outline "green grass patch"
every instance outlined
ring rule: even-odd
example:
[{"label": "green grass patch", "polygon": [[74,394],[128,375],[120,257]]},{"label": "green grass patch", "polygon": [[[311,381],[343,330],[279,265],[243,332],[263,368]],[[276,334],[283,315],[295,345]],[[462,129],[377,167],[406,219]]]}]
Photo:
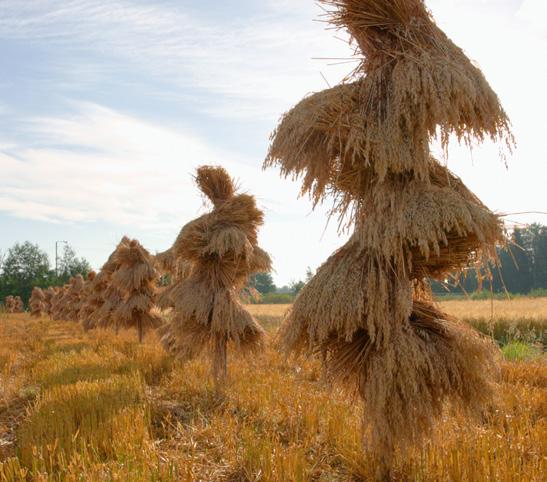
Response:
[{"label": "green grass patch", "polygon": [[485,318],[472,318],[461,320],[469,324],[482,333],[493,337],[500,346],[504,346],[517,341],[530,345],[537,344],[545,346],[547,342],[547,320],[541,319],[534,319],[524,318],[520,319],[510,318],[497,318],[493,320]]},{"label": "green grass patch", "polygon": [[513,341],[502,347],[502,352],[505,359],[509,361],[528,361],[540,357],[542,354],[542,350],[537,346],[518,341]]}]

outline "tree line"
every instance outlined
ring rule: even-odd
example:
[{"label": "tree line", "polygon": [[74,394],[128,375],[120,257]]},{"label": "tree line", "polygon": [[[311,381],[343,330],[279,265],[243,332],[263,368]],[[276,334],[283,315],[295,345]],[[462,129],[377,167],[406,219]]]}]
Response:
[{"label": "tree line", "polygon": [[0,300],[4,300],[7,295],[20,296],[26,305],[34,287],[45,288],[51,286],[61,286],[67,283],[71,277],[81,274],[85,277],[91,270],[91,265],[85,258],[77,256],[73,248],[69,245],[65,245],[57,264],[57,270],[51,264],[48,255],[37,245],[28,241],[23,243],[17,243],[5,253],[0,253]]},{"label": "tree line", "polygon": [[255,289],[260,295],[260,299],[255,300],[255,302],[267,304],[284,304],[291,303],[305,285],[314,276],[314,272],[309,266],[306,271],[306,275],[304,279],[291,281],[289,284],[278,287],[275,283],[271,273],[259,273],[252,276],[249,281],[249,287]]},{"label": "tree line", "polygon": [[443,285],[435,282],[432,286],[435,294],[470,294],[479,291],[526,295],[547,289],[547,226],[539,224],[533,224],[524,228],[516,228],[512,231],[509,245],[505,248],[498,248],[499,265],[491,268],[491,275],[486,277],[478,276],[476,270],[470,269],[461,274],[456,280],[449,280]]}]

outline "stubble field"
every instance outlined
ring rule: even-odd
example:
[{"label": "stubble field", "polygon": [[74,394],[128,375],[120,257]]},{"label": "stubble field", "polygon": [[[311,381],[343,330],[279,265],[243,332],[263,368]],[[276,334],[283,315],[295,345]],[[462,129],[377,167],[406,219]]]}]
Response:
[{"label": "stubble field", "polygon": [[[198,360],[184,365],[165,354],[152,334],[139,346],[134,332],[115,334],[109,331],[85,333],[76,323],[29,319],[29,315],[0,315],[0,396],[0,480],[92,480],[283,481],[331,481],[374,480],[377,463],[361,451],[360,406],[323,380],[318,362],[286,360],[273,347],[273,336],[287,306],[256,305],[249,307],[271,334],[265,354],[253,359],[229,358],[230,380],[225,398],[216,395],[209,377],[207,360]],[[547,371],[543,349],[547,319],[547,299],[520,299],[508,301],[452,301],[441,304],[444,311],[464,319],[501,341],[504,357],[497,403],[482,419],[472,422],[449,414],[433,438],[406,459],[398,458],[392,471],[394,480],[440,481],[541,481],[545,475],[547,430]]]}]

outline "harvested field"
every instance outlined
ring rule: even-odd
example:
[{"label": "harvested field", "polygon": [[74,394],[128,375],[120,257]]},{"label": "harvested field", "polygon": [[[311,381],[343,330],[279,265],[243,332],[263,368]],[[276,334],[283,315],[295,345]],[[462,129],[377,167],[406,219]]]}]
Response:
[{"label": "harvested field", "polygon": [[[268,325],[269,341],[265,355],[251,361],[235,356],[230,361],[232,369],[226,398],[218,398],[208,375],[209,363],[205,358],[182,365],[163,352],[154,334],[148,335],[141,347],[132,332],[101,331],[86,333],[75,323],[33,319],[27,314],[0,314],[0,347],[2,406],[0,410],[1,480],[169,480],[246,481],[371,480],[378,462],[363,455],[360,437],[360,414],[352,400],[326,386],[318,362],[286,360],[271,347],[272,334],[286,307],[253,305],[249,308]],[[408,460],[397,459],[393,472],[396,480],[490,480],[503,481],[542,480],[545,464],[547,369],[542,352],[526,361],[504,362],[497,407],[475,424],[449,414],[441,427],[422,449],[414,451]],[[494,306],[508,319],[508,312],[531,317],[546,306],[545,300],[518,300],[519,309],[504,302]],[[482,316],[487,314],[487,302],[449,302],[461,316]]]}]

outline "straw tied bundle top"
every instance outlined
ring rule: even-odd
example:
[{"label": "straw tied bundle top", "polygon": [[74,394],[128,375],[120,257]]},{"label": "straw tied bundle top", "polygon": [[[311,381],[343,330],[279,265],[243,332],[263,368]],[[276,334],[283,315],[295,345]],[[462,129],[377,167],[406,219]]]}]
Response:
[{"label": "straw tied bundle top", "polygon": [[207,349],[212,353],[214,377],[218,387],[226,380],[226,350],[229,342],[238,350],[250,350],[262,347],[264,331],[239,301],[239,294],[246,284],[250,274],[271,271],[271,259],[258,245],[257,236],[258,229],[263,223],[263,212],[257,208],[254,196],[237,192],[232,180],[224,168],[205,166],[197,170],[196,183],[213,205],[212,211],[185,225],[182,229],[171,250],[172,258],[187,265],[186,275],[179,280],[172,296],[174,303],[173,322],[163,330],[163,339],[168,349],[176,351],[183,358],[192,358]]},{"label": "straw tied bundle top", "polygon": [[299,295],[280,332],[281,342],[288,351],[322,353],[329,374],[358,391],[365,405],[365,422],[372,448],[388,457],[395,449],[424,438],[441,414],[446,402],[475,413],[491,396],[491,382],[495,368],[495,352],[489,343],[464,326],[449,318],[433,306],[427,279],[444,280],[449,273],[473,265],[477,266],[495,257],[495,245],[504,241],[502,224],[459,179],[430,155],[430,140],[438,133],[445,150],[451,135],[467,144],[487,138],[513,145],[508,120],[496,96],[482,74],[434,23],[422,0],[326,0],[321,2],[331,9],[331,23],[349,31],[363,58],[351,81],[306,98],[283,117],[274,135],[265,167],[279,165],[284,176],[303,179],[302,194],[309,194],[317,205],[329,194],[335,197],[333,213],[339,217],[340,225],[354,229],[350,240],[326,262]]}]

